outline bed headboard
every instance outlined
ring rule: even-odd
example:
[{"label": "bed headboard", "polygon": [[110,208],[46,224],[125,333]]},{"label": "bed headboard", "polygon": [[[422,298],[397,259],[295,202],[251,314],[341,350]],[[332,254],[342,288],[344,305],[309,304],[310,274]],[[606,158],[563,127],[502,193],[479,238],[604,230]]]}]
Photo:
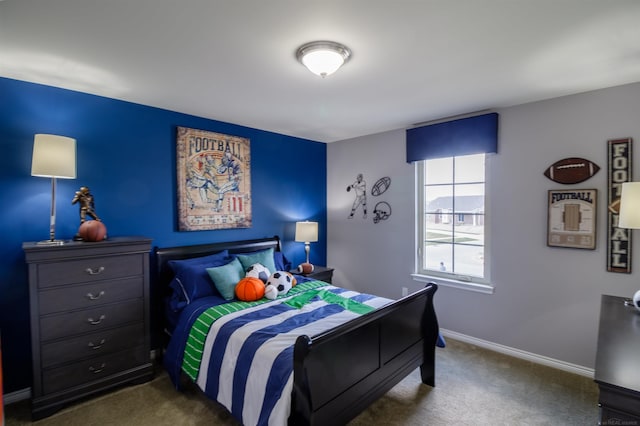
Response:
[{"label": "bed headboard", "polygon": [[157,289],[167,289],[173,277],[173,272],[168,263],[171,260],[178,260],[209,255],[219,252],[226,249],[231,253],[243,253],[257,251],[272,248],[276,251],[281,251],[281,246],[279,236],[268,238],[228,242],[219,242],[206,244],[160,248],[156,247],[154,251],[155,256],[154,275],[154,284]]},{"label": "bed headboard", "polygon": [[172,270],[168,263],[171,260],[178,260],[204,256],[216,253],[226,249],[231,253],[243,253],[257,251],[272,248],[276,251],[281,251],[281,244],[278,236],[268,238],[227,242],[220,242],[196,245],[169,247],[163,248],[155,247],[151,261],[152,265],[152,287],[151,294],[152,303],[151,310],[152,348],[161,351],[166,344],[166,337],[164,333],[165,324],[163,309],[163,298],[171,292],[169,286],[174,275]]}]

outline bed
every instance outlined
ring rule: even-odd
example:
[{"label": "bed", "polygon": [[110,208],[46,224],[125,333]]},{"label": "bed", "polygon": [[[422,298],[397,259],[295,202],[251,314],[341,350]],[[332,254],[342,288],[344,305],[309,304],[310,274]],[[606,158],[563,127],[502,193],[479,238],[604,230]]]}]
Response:
[{"label": "bed", "polygon": [[[290,369],[289,386],[277,391],[269,391],[259,397],[266,400],[280,397],[285,404],[286,418],[275,416],[242,417],[242,407],[239,414],[227,404],[237,396],[222,396],[227,402],[221,402],[244,424],[287,424],[303,425],[326,424],[345,424],[393,387],[416,368],[420,368],[422,383],[435,387],[435,347],[440,335],[432,299],[438,287],[432,282],[422,289],[395,301],[362,294],[346,302],[369,310],[355,314],[344,309],[346,322],[334,324],[318,333],[298,333],[291,337],[286,350],[290,358],[275,358],[271,372],[262,374],[269,377],[256,379],[259,383],[275,381],[277,377],[288,377],[273,373],[280,360]],[[170,285],[175,287],[174,264],[178,261],[225,253],[232,257],[271,251],[283,261],[279,237],[261,239],[165,248],[155,248],[154,253],[156,291],[165,292],[171,298]],[[187,371],[184,348],[190,346],[187,330],[192,334],[196,332],[193,326],[205,311],[210,312],[221,307],[207,306],[206,296],[192,301],[178,313],[178,318],[171,318],[171,309],[166,307],[162,327],[168,338],[163,356],[163,363],[177,388]],[[297,300],[312,291],[334,297],[351,297],[353,292],[318,281],[311,281],[297,275],[299,282],[285,297],[272,301],[258,301],[239,313],[230,314],[245,319],[243,325],[233,329],[259,328],[250,315],[264,315],[262,311],[280,309],[281,300]],[[246,376],[248,369],[262,371],[255,366],[241,368],[233,364],[237,371],[229,376],[227,356],[221,361],[222,354],[215,351],[219,342],[211,343],[211,353],[200,355],[199,368],[208,370],[210,375],[217,374],[215,388],[217,393],[211,391],[212,384],[202,384],[202,372],[193,379],[209,397],[219,400],[224,384],[222,376],[226,374],[235,383],[239,376]],[[246,342],[239,345],[236,353],[230,350],[235,346],[225,340],[226,353],[234,354],[233,363],[246,356],[247,347],[254,345]],[[234,320],[225,316],[212,322],[211,328],[222,324],[215,333],[218,339]],[[256,365],[260,356],[252,353],[251,358]],[[251,402],[243,402],[245,412],[250,408]],[[208,361],[218,367],[204,367]],[[262,336],[262,340],[278,340]],[[287,316],[291,309],[287,304]],[[284,265],[276,260],[281,269]],[[294,290],[299,293],[289,296]],[[261,316],[258,321],[266,320]]]}]

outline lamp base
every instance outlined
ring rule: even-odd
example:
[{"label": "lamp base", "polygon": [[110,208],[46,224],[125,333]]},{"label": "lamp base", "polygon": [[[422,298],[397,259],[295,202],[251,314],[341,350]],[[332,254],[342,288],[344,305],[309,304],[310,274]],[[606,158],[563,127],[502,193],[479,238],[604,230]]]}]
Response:
[{"label": "lamp base", "polygon": [[56,246],[60,246],[65,244],[65,241],[63,240],[57,240],[53,239],[55,240],[46,240],[40,241],[35,244],[39,245]]}]

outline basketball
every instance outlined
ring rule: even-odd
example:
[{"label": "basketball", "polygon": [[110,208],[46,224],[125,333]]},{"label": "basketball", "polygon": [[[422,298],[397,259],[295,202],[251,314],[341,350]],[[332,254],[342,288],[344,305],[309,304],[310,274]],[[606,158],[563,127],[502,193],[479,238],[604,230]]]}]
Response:
[{"label": "basketball", "polygon": [[235,293],[238,299],[244,301],[255,301],[260,299],[264,297],[265,291],[265,286],[263,282],[258,278],[252,277],[245,277],[238,282],[235,288]]},{"label": "basketball", "polygon": [[104,240],[107,236],[107,230],[105,225],[101,221],[95,220],[89,220],[81,224],[78,231],[79,236],[81,237],[83,241],[95,242]]}]

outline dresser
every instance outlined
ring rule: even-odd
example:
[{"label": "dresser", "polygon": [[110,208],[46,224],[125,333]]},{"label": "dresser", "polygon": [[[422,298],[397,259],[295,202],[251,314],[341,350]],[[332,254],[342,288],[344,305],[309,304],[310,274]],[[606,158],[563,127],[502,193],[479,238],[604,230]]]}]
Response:
[{"label": "dresser", "polygon": [[24,243],[23,248],[28,267],[33,371],[32,402],[32,416],[34,420],[50,415],[69,402],[126,383],[141,383],[153,378],[153,367],[150,357],[149,255],[152,240],[140,237],[118,237],[99,242],[69,242],[61,247]]},{"label": "dresser", "polygon": [[595,372],[594,378],[599,387],[600,424],[621,425],[625,424],[634,425],[640,424],[640,312],[632,306],[625,306],[625,298],[607,295],[602,295]]}]

